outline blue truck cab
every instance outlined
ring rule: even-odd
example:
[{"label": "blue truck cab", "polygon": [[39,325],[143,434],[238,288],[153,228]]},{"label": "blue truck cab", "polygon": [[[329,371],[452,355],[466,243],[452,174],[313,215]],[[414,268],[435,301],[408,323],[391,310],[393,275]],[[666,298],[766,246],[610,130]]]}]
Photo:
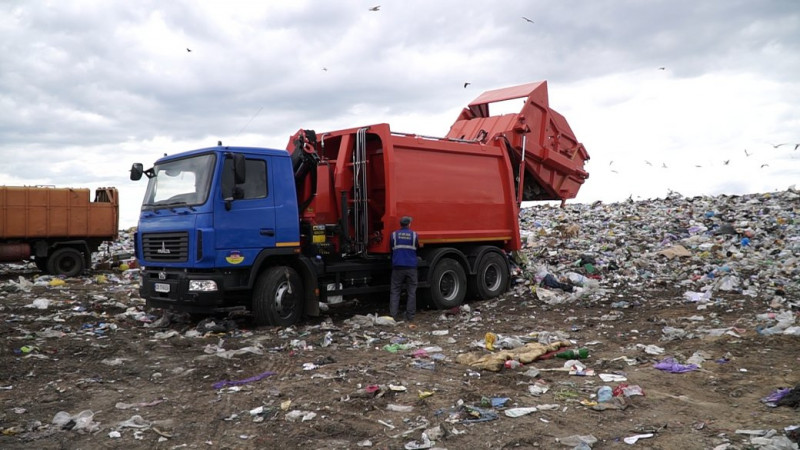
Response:
[{"label": "blue truck cab", "polygon": [[131,168],[131,179],[138,180],[144,174],[149,180],[142,205],[135,241],[136,257],[141,268],[140,293],[149,306],[193,313],[211,313],[252,308],[259,322],[270,324],[294,323],[302,313],[304,304],[315,305],[313,284],[306,286],[304,280],[313,283],[315,270],[307,259],[300,256],[300,235],[297,198],[291,158],[287,151],[266,148],[226,147],[221,145],[162,157],[147,171],[139,162]]}]

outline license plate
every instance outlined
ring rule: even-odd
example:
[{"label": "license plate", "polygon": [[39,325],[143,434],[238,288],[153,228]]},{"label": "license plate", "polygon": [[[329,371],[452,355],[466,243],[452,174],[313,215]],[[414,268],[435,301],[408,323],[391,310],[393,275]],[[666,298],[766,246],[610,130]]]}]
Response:
[{"label": "license plate", "polygon": [[154,288],[155,292],[166,293],[170,292],[170,285],[166,283],[155,283]]}]

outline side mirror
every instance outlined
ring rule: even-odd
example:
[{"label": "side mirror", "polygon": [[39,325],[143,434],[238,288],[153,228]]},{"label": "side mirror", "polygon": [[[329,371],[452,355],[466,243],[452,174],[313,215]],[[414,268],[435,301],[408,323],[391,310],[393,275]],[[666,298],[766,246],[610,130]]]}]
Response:
[{"label": "side mirror", "polygon": [[133,163],[130,172],[130,179],[134,181],[136,181],[140,180],[144,171],[143,168],[143,164],[141,163]]},{"label": "side mirror", "polygon": [[244,155],[236,152],[233,156],[234,178],[234,182],[236,185],[245,183],[246,177],[246,163]]}]

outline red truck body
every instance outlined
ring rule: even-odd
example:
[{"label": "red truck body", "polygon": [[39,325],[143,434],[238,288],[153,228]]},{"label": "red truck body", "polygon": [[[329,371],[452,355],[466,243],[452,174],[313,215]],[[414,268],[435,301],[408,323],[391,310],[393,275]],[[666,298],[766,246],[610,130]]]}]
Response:
[{"label": "red truck body", "polygon": [[[501,147],[392,133],[388,124],[366,126],[366,162],[363,166],[366,197],[366,229],[364,247],[368,253],[390,253],[388,234],[397,228],[401,216],[413,216],[413,229],[418,232],[421,245],[437,245],[476,242],[495,242],[508,251],[519,249],[520,243],[512,169],[507,155]],[[325,133],[319,136],[321,162],[318,166],[317,194],[303,213],[303,219],[313,224],[334,224],[340,222],[342,207],[340,192],[355,192],[353,155],[358,128]],[[351,221],[350,228],[356,241],[356,223]],[[351,201],[348,209],[355,211],[355,202]]]},{"label": "red truck body", "polygon": [[[482,243],[511,251],[520,249],[518,214],[521,202],[529,200],[565,200],[574,197],[588,176],[583,164],[590,158],[583,145],[578,142],[563,116],[549,108],[546,81],[485,92],[463,110],[445,138],[439,138],[392,132],[387,123],[316,134],[314,143],[309,143],[302,129],[293,136],[287,148],[291,151],[299,139],[307,144],[305,150],[318,156],[316,183],[309,176],[299,180],[298,199],[310,199],[307,207],[301,211],[302,220],[312,225],[341,223],[344,211],[351,239],[367,253],[390,253],[388,238],[402,216],[413,216],[413,229],[418,232],[422,246],[460,245]],[[520,113],[491,116],[489,104],[516,98],[525,98]]]}]

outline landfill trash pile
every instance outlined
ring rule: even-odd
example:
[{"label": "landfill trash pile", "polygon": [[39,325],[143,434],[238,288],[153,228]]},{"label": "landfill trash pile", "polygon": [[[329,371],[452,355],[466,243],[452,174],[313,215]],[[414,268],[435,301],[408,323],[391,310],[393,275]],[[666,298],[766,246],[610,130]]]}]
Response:
[{"label": "landfill trash pile", "polygon": [[528,246],[521,254],[526,264],[528,281],[549,288],[537,297],[551,304],[608,299],[609,295],[622,298],[615,306],[619,308],[631,307],[654,290],[672,290],[688,301],[699,303],[713,303],[721,296],[732,294],[768,300],[771,308],[797,308],[800,304],[800,225],[800,192],[792,189],[783,192],[748,195],[686,198],[673,194],[664,199],[637,202],[578,204],[561,207],[537,207],[524,210],[520,218]]},{"label": "landfill trash pile", "polygon": [[797,449],[800,430],[800,323],[799,319],[800,193],[791,189],[771,194],[685,198],[675,194],[663,199],[560,207],[538,206],[521,211],[526,245],[514,258],[516,266],[513,288],[499,298],[470,302],[451,310],[420,309],[413,328],[388,316],[388,303],[344,299],[319,317],[291,327],[254,327],[248,315],[193,318],[148,308],[138,294],[138,270],[132,257],[131,229],[96,255],[93,273],[67,279],[40,274],[32,263],[0,265],[0,367],[0,448],[322,448],[456,449],[465,448],[535,448],[596,449],[610,448]]}]

